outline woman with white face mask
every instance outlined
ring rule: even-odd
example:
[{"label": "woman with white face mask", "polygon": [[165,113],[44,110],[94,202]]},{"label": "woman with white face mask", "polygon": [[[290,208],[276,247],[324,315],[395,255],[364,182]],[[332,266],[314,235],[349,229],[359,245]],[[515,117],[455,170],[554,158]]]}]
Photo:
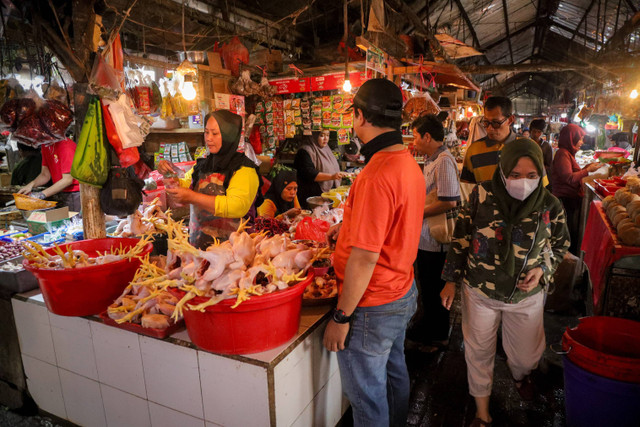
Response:
[{"label": "woman with white face mask", "polygon": [[562,205],[559,200],[543,187],[540,179],[544,171],[543,154],[536,142],[522,137],[505,145],[500,156],[499,165],[492,179],[476,186],[458,216],[453,238],[441,277],[447,282],[441,293],[442,304],[449,310],[458,286],[462,294],[462,323],[470,393],[475,399],[477,410],[472,426],[489,426],[492,420],[489,411],[498,328],[502,322],[502,341],[516,389],[524,400],[534,400],[535,390],[530,374],[536,368],[545,348],[543,321],[544,287],[550,284],[555,270],[569,247],[569,236]]}]

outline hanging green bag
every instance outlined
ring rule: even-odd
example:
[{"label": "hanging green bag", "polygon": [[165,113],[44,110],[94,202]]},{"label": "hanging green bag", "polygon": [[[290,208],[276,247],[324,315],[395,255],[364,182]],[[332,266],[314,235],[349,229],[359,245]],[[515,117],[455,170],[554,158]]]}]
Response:
[{"label": "hanging green bag", "polygon": [[99,98],[94,97],[89,104],[80,135],[77,141],[77,145],[72,165],[71,172],[72,177],[81,183],[95,186],[101,188],[107,179],[110,167],[109,156],[104,135],[104,129],[102,113]]}]

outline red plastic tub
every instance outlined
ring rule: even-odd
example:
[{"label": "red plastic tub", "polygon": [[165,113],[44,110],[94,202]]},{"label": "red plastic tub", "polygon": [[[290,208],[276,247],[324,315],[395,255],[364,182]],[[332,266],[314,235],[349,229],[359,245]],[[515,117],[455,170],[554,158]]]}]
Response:
[{"label": "red plastic tub", "polygon": [[591,373],[614,380],[632,383],[640,383],[640,322],[621,318],[602,316],[594,316],[580,319],[578,326],[572,329],[567,328],[562,339],[563,350],[567,352],[567,356],[574,364]]},{"label": "red plastic tub", "polygon": [[[37,279],[47,307],[52,313],[64,316],[84,316],[98,314],[106,310],[109,305],[120,295],[132,279],[140,264],[139,259],[123,260],[105,264],[71,269],[58,270],[35,268],[26,259],[22,262],[26,269],[32,272]],[[60,246],[64,251],[69,246],[75,250],[83,250],[89,257],[96,256],[98,251],[104,253],[116,247],[130,248],[138,243],[139,239],[129,238],[105,238],[74,242]],[[149,242],[141,255],[143,256],[151,252],[153,246]],[[53,249],[47,249],[47,253],[54,254]]]},{"label": "red plastic tub", "polygon": [[[295,336],[299,328],[303,292],[314,276],[310,274],[305,280],[287,289],[260,296],[253,296],[234,309],[230,308],[236,302],[235,297],[206,308],[204,312],[184,309],[184,317],[187,330],[191,341],[202,349],[219,354],[247,354],[265,351],[285,343]],[[197,297],[188,303],[196,305],[205,302],[209,298]],[[180,298],[185,295],[183,291],[172,290]]]}]

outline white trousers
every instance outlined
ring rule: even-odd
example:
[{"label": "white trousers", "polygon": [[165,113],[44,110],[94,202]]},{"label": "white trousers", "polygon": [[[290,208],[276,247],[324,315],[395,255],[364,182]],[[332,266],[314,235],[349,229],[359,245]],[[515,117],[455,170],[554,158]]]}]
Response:
[{"label": "white trousers", "polygon": [[543,323],[543,307],[544,293],[540,292],[515,304],[506,303],[491,299],[480,294],[469,286],[463,285],[462,294],[462,328],[464,340],[468,382],[470,394],[475,397],[485,397],[491,394],[497,339],[497,330],[502,320],[502,342],[507,358],[507,363],[515,380],[520,380],[536,368],[545,348],[545,337]]}]

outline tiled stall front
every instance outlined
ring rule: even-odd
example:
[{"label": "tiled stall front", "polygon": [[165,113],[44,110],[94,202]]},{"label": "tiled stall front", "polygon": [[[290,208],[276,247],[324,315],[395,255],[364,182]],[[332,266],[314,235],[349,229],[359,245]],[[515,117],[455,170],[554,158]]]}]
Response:
[{"label": "tiled stall front", "polygon": [[337,423],[349,404],[343,398],[336,357],[322,348],[324,325],[320,311],[302,316],[300,334],[291,342],[276,349],[248,356],[222,356],[199,350],[191,344],[185,330],[166,340],[159,340],[104,325],[96,318],[62,317],[48,312],[39,293],[17,295],[12,300],[28,388],[33,398],[42,410],[82,426],[200,426],[258,427],[263,426],[331,426]]}]

